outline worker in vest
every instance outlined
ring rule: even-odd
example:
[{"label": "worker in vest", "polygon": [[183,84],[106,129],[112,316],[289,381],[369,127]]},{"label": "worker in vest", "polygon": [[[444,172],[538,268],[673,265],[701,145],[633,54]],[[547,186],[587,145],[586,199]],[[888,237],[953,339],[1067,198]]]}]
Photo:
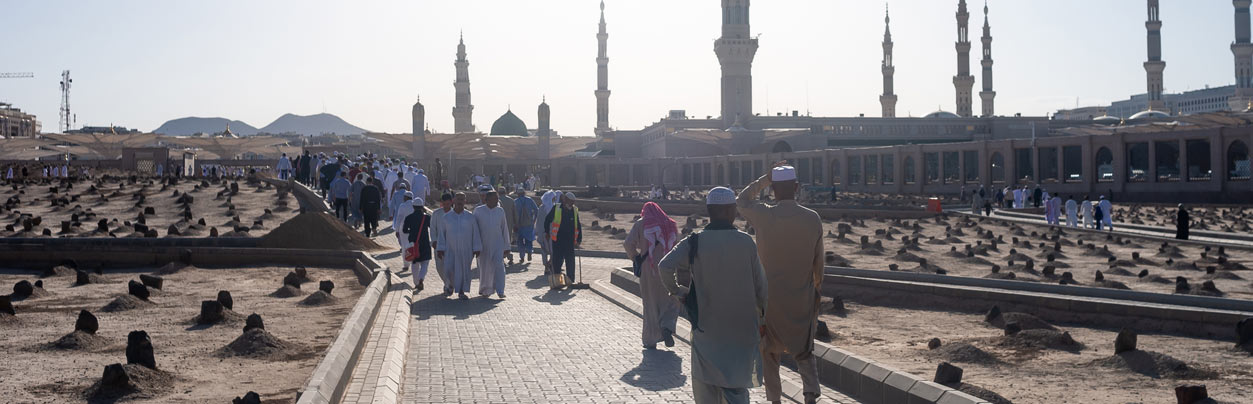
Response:
[{"label": "worker in vest", "polygon": [[574,282],[575,266],[575,250],[581,242],[581,226],[578,216],[579,211],[574,205],[576,199],[573,193],[568,192],[561,196],[561,205],[550,212],[546,217],[544,228],[545,234],[552,242],[552,274],[561,274],[561,269],[564,263],[566,269],[566,277],[569,282]]}]

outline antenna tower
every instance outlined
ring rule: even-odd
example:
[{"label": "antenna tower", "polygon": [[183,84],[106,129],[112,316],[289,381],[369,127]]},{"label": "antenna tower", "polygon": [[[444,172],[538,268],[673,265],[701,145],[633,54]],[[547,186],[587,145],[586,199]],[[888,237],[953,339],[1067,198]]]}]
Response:
[{"label": "antenna tower", "polygon": [[60,121],[59,126],[61,131],[64,132],[71,130],[73,125],[76,124],[76,117],[71,113],[70,106],[70,90],[72,82],[69,70],[63,70],[60,83],[61,93]]}]

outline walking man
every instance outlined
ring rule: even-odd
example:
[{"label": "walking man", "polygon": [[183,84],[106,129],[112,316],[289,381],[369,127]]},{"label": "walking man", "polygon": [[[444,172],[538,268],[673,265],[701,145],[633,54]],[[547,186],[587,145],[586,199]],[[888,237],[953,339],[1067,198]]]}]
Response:
[{"label": "walking man", "polygon": [[[440,207],[433,212],[430,219],[432,249],[438,247],[437,239],[443,224],[443,219],[444,215],[452,210],[453,196],[447,193],[443,193],[440,199]],[[453,292],[453,285],[450,280],[451,278],[442,258],[435,258],[436,271],[444,285],[443,292],[444,296],[450,296]]]},{"label": "walking man", "polygon": [[513,265],[514,261],[513,259],[512,248],[514,241],[515,232],[517,228],[515,208],[515,199],[508,197],[508,184],[503,187],[498,189],[502,192],[498,192],[499,198],[498,204],[504,211],[507,224],[511,232],[506,240],[505,254],[509,265]]},{"label": "walking man", "polygon": [[452,209],[444,214],[437,238],[437,258],[443,260],[453,284],[453,292],[457,293],[460,300],[468,299],[466,293],[470,291],[471,281],[471,263],[473,258],[477,258],[482,250],[481,240],[475,218],[471,212],[465,210],[466,195],[459,191],[453,198]]},{"label": "walking man", "polygon": [[505,298],[504,290],[505,282],[505,256],[509,254],[510,244],[510,232],[506,218],[507,214],[501,206],[498,192],[490,185],[484,185],[479,188],[485,204],[477,206],[473,212],[480,236],[483,255],[479,255],[477,263],[480,273],[480,281],[479,296],[484,297],[490,296],[494,291],[501,299]]},{"label": "walking man", "polygon": [[520,262],[532,262],[533,242],[535,238],[534,229],[534,225],[539,208],[535,201],[531,198],[527,196],[527,192],[524,188],[517,191],[517,198],[514,204],[514,208],[515,222],[518,226],[515,230]]},{"label": "walking man", "polygon": [[559,277],[562,273],[562,265],[566,267],[568,282],[574,282],[575,268],[575,250],[581,243],[581,225],[578,218],[579,212],[574,204],[576,200],[573,193],[568,192],[561,196],[560,206],[554,207],[545,220],[546,235],[552,242],[551,274]]},{"label": "walking man", "polygon": [[[409,236],[405,229],[405,222],[408,216],[414,213],[414,208],[412,203],[413,197],[411,192],[405,192],[402,194],[397,194],[403,197],[403,206],[399,206],[393,215],[392,226],[400,248],[400,254],[403,264],[403,270],[408,270],[410,267],[411,260],[405,259],[406,253],[410,246]],[[415,283],[418,278],[415,277]]]},{"label": "walking man", "polygon": [[[1103,220],[1106,230],[1113,231],[1112,220],[1112,205],[1109,200],[1102,195],[1100,198],[1100,201],[1098,205],[1101,212],[1101,219]],[[1098,230],[1100,227],[1098,224]]]},{"label": "walking man", "polygon": [[378,224],[380,209],[382,202],[382,192],[374,182],[368,181],[361,189],[358,199],[358,207],[362,213],[362,217],[364,221],[364,234],[368,237],[373,237],[377,235]]},{"label": "walking man", "polygon": [[424,199],[419,196],[410,200],[410,209],[402,209],[401,212],[411,212],[403,218],[402,230],[405,235],[405,241],[410,248],[416,248],[415,254],[407,256],[402,252],[402,257],[406,262],[406,267],[412,262],[415,267],[413,271],[416,291],[421,292],[424,288],[424,281],[432,255],[432,249],[430,233],[431,219],[425,207]]},{"label": "walking man", "polygon": [[349,214],[349,196],[351,185],[347,178],[347,173],[340,172],[335,180],[331,182],[329,186],[336,217],[347,222]]},{"label": "walking man", "polygon": [[[767,400],[778,404],[781,399],[781,386],[779,376],[779,366],[782,355],[790,355],[796,360],[798,372],[802,375],[805,403],[816,403],[820,393],[816,362],[813,351],[823,270],[822,220],[817,213],[798,204],[794,198],[799,185],[796,181],[796,169],[779,162],[775,168],[746,187],[737,198],[738,211],[756,230],[758,253],[764,266],[770,289],[770,300],[765,319],[766,332],[761,345]],[[757,200],[758,196],[767,186],[771,189],[778,204],[771,206]]]},{"label": "walking man", "polygon": [[[694,298],[698,309],[688,315],[693,319],[691,340],[692,352],[691,365],[694,402],[698,404],[714,403],[749,404],[748,388],[758,386],[762,363],[759,348],[767,328],[764,324],[767,309],[768,283],[752,237],[736,229],[733,224],[736,214],[736,199],[734,191],[719,186],[708,193],[706,200],[710,223],[702,232],[690,236],[668,253],[658,264],[661,282],[667,291],[679,298]],[[685,279],[692,279],[689,285],[679,284]]]},{"label": "walking man", "polygon": [[1065,204],[1066,218],[1066,227],[1078,228],[1078,205],[1071,194],[1067,199]]},{"label": "walking man", "polygon": [[1089,196],[1085,196],[1083,201],[1080,205],[1080,211],[1082,215],[1083,224],[1083,228],[1094,228],[1093,204]]},{"label": "walking man", "polygon": [[1176,219],[1176,239],[1183,240],[1188,240],[1189,237],[1190,215],[1183,204],[1179,204]]},{"label": "walking man", "polygon": [[664,342],[667,347],[673,347],[675,343],[673,337],[680,308],[678,302],[670,295],[662,284],[657,265],[665,255],[677,244],[679,235],[677,224],[654,202],[648,202],[643,205],[640,219],[634,223],[623,245],[629,258],[633,260],[639,281],[643,310],[642,343],[646,349],[656,349],[657,342]]}]

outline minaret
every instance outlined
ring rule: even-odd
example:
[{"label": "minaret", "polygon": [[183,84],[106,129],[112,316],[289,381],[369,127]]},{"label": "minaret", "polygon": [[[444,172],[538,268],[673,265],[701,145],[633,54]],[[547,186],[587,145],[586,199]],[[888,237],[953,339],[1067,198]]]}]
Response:
[{"label": "minaret", "polygon": [[424,120],[425,112],[424,107],[420,102],[420,97],[412,109],[412,153],[415,159],[423,159],[425,155],[425,125]]},{"label": "minaret", "polygon": [[550,108],[545,98],[538,108],[538,118],[539,124],[537,132],[538,142],[538,159],[547,160],[551,158],[550,145],[551,136],[550,123]]},{"label": "minaret", "polygon": [[968,37],[968,25],[969,15],[965,0],[959,0],[959,9],[956,15],[958,26],[958,40],[956,44],[958,73],[953,79],[956,92],[956,101],[957,109],[956,114],[962,117],[972,117],[972,89],[974,82],[974,77],[970,75],[969,53],[971,48],[971,44]]},{"label": "minaret", "polygon": [[758,47],[758,39],[750,37],[749,0],[722,0],[722,36],[715,41],[715,52],[719,60],[722,72],[721,85],[721,116],[724,126],[730,127],[738,119],[745,125],[752,116],[752,88],[751,65]]},{"label": "minaret", "polygon": [[883,93],[880,97],[882,109],[882,117],[887,118],[891,118],[895,117],[895,108],[897,101],[897,97],[894,93],[894,65],[892,60],[893,50],[893,44],[890,31],[890,17],[885,10],[885,31],[883,43],[883,58],[881,64],[881,68],[883,76]]},{"label": "minaret", "polygon": [[1235,9],[1235,42],[1230,46],[1233,54],[1236,80],[1236,91],[1229,101],[1230,109],[1234,111],[1244,111],[1253,101],[1253,46],[1250,42],[1250,4],[1253,3],[1249,0],[1234,0],[1233,5]]},{"label": "minaret", "polygon": [[468,69],[469,62],[466,58],[466,53],[463,35],[457,48],[457,60],[455,61],[456,73],[456,81],[453,83],[456,91],[455,104],[453,109],[454,125],[454,133],[470,133],[476,131],[472,121],[473,106],[471,103],[471,96]]},{"label": "minaret", "polygon": [[605,132],[609,131],[609,103],[610,91],[608,88],[608,72],[607,41],[608,37],[604,15],[604,2],[601,1],[600,6],[601,12],[599,26],[599,31],[597,35],[598,43],[598,56],[596,60],[598,68],[597,75],[597,80],[598,86],[595,92],[597,103],[597,124],[594,132],[599,135]]},{"label": "minaret", "polygon": [[985,13],[985,22],[983,27],[982,46],[983,44],[982,73],[982,90],[980,95],[982,102],[982,117],[990,117],[994,115],[994,99],[996,94],[993,88],[993,60],[991,54],[992,37],[990,33],[990,27],[988,19],[988,7],[985,0],[984,15]]},{"label": "minaret", "polygon": [[1144,64],[1147,75],[1148,110],[1168,112],[1163,99],[1163,93],[1164,83],[1163,74],[1166,64],[1161,58],[1161,26],[1159,0],[1148,0],[1148,19],[1145,25],[1147,30],[1148,60]]}]

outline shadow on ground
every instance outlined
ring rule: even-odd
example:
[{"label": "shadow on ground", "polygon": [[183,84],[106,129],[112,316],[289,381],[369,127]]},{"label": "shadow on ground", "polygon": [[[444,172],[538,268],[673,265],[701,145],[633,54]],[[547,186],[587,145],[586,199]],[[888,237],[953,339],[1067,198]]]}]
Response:
[{"label": "shadow on ground", "polygon": [[664,350],[650,350],[644,349],[642,353],[641,363],[623,375],[619,380],[632,386],[652,391],[670,390],[683,387],[687,381],[687,376],[682,373],[682,359],[672,351]]}]

